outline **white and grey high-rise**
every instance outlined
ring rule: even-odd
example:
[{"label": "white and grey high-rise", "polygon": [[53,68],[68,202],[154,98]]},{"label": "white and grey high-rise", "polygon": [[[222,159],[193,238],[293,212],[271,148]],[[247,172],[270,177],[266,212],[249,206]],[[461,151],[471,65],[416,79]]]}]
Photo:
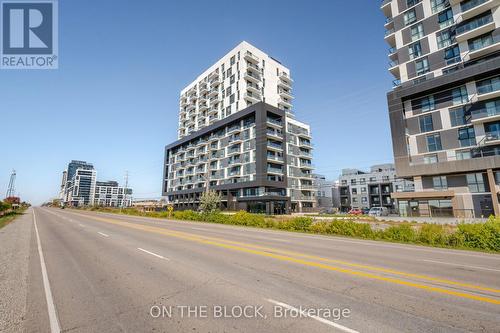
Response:
[{"label": "white and grey high-rise", "polygon": [[400,213],[406,215],[434,216],[439,215],[461,217],[480,217],[492,214],[500,215],[499,195],[500,185],[500,0],[384,0],[380,7],[387,18],[385,39],[389,46],[389,70],[395,77],[393,90],[387,95],[389,108],[395,163],[398,176],[414,180],[415,192],[394,193],[393,198],[398,199]]},{"label": "white and grey high-rise", "polygon": [[278,213],[313,210],[315,206],[314,188],[312,182],[312,148],[310,126],[295,119],[292,109],[292,80],[289,70],[278,61],[246,42],[242,42],[184,88],[180,93],[178,141],[166,146],[163,194],[180,209],[197,208],[201,194],[208,186],[222,194],[224,208]]}]

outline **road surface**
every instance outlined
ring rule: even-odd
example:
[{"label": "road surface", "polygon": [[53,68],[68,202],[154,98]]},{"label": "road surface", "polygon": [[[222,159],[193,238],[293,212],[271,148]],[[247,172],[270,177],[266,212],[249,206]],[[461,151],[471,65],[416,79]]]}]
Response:
[{"label": "road surface", "polygon": [[173,221],[69,210],[34,208],[13,224],[6,227],[1,236],[6,237],[15,224],[30,225],[26,285],[24,313],[15,325],[4,322],[0,330],[37,332],[352,332],[500,332],[500,255],[369,241],[212,224]]}]

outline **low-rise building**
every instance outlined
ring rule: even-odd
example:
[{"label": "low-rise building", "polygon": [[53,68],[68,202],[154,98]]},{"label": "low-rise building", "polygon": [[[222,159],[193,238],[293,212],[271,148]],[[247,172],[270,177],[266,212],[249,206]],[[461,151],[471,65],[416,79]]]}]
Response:
[{"label": "low-rise building", "polygon": [[413,182],[406,180],[397,178],[395,168],[393,164],[381,164],[372,166],[369,171],[364,171],[357,169],[344,169],[339,179],[339,184],[340,206],[341,211],[347,211],[353,208],[359,209],[377,207],[385,207],[394,212],[397,211],[396,201],[391,198],[391,192],[407,192],[413,190]]}]

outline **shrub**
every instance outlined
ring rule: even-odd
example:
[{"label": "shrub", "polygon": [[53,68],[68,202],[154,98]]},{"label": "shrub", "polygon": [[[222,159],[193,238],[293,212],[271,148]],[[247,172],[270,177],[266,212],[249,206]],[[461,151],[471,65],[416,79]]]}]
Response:
[{"label": "shrub", "polygon": [[500,251],[500,219],[490,218],[486,223],[468,224],[459,224],[455,236],[460,238],[464,247]]},{"label": "shrub", "polygon": [[261,215],[256,214],[252,214],[245,211],[240,211],[230,217],[230,223],[233,224],[237,225],[254,226],[258,226],[262,227],[266,226],[265,217]]},{"label": "shrub", "polygon": [[230,216],[217,212],[213,213],[205,214],[203,216],[203,220],[207,222],[214,223],[225,224],[229,224],[230,218]]},{"label": "shrub", "polygon": [[379,234],[381,238],[388,240],[406,242],[413,242],[416,238],[416,234],[414,230],[410,224],[405,223],[395,226],[391,226],[380,233]]},{"label": "shrub", "polygon": [[182,211],[174,211],[172,215],[174,217],[172,218],[183,220],[198,221],[202,221],[201,214],[198,213],[191,210],[184,210]]},{"label": "shrub", "polygon": [[447,235],[445,230],[442,225],[432,224],[425,224],[421,226],[421,227],[418,233],[417,238],[418,241],[425,244],[436,245],[446,245],[447,241]]},{"label": "shrub", "polygon": [[309,231],[309,229],[313,222],[313,219],[309,217],[294,217],[288,224],[288,226],[289,230],[302,231]]},{"label": "shrub", "polygon": [[357,223],[352,221],[346,220],[334,220],[327,226],[327,233],[341,235],[354,237],[369,238],[373,237],[374,233],[369,224],[363,223]]},{"label": "shrub", "polygon": [[320,221],[320,222],[313,223],[310,227],[309,230],[314,233],[326,234],[328,231],[329,223],[324,221]]}]

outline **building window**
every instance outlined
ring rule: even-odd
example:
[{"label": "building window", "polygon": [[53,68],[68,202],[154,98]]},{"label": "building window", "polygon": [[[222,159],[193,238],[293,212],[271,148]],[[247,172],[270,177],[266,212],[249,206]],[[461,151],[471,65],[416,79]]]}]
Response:
[{"label": "building window", "polygon": [[419,118],[420,127],[420,131],[423,133],[424,132],[428,132],[433,130],[433,126],[432,115],[426,115]]},{"label": "building window", "polygon": [[461,87],[453,89],[452,91],[452,95],[453,105],[463,104],[468,102],[468,96],[467,91],[465,86],[461,86]]},{"label": "building window", "polygon": [[474,128],[472,127],[468,127],[466,128],[462,128],[458,130],[458,136],[460,143],[461,147],[466,147],[475,145],[476,143]]},{"label": "building window", "polygon": [[230,65],[236,64],[235,63],[235,56],[232,56],[230,59]]},{"label": "building window", "polygon": [[495,178],[495,181],[496,185],[500,185],[500,171],[496,171],[494,174]]},{"label": "building window", "polygon": [[422,50],[420,42],[417,42],[409,46],[409,59],[411,60],[420,57],[422,54]]},{"label": "building window", "polygon": [[444,52],[445,56],[444,56],[446,63],[446,65],[450,65],[454,63],[461,61],[460,52],[458,45],[456,45],[446,49]]},{"label": "building window", "polygon": [[421,0],[406,0],[407,4],[407,6],[408,8],[413,6],[421,2]]},{"label": "building window", "polygon": [[442,12],[438,15],[438,18],[439,28],[442,29],[448,26],[454,22],[453,17],[452,9],[450,8]]},{"label": "building window", "polygon": [[494,92],[500,90],[500,76],[497,76],[492,78],[480,81],[476,83],[477,93],[480,95]]},{"label": "building window", "polygon": [[351,191],[353,195],[356,195],[357,193],[357,188],[352,188]]},{"label": "building window", "polygon": [[408,11],[404,14],[404,23],[406,26],[413,23],[417,20],[416,16],[416,12],[415,9],[412,9]]},{"label": "building window", "polygon": [[361,197],[361,202],[363,203],[367,203],[367,197]]},{"label": "building window", "polygon": [[438,158],[436,154],[434,154],[430,155],[424,156],[424,164],[434,164],[438,162]]},{"label": "building window", "polygon": [[435,105],[434,98],[431,94],[430,96],[427,96],[421,99],[421,104],[422,112],[426,112],[435,109]]},{"label": "building window", "polygon": [[429,67],[428,60],[427,58],[423,58],[423,59],[416,61],[415,60],[416,75],[419,76],[429,72],[430,68]]},{"label": "building window", "polygon": [[420,23],[415,25],[410,28],[411,36],[411,40],[414,41],[415,41],[423,37],[424,35],[423,27],[422,23]]},{"label": "building window", "polygon": [[437,134],[433,134],[429,135],[426,137],[428,150],[430,152],[441,150],[442,150],[440,135],[439,133],[435,133]]},{"label": "building window", "polygon": [[446,176],[437,176],[432,178],[434,191],[435,190],[447,190],[448,186],[447,185],[447,180]]},{"label": "building window", "polygon": [[475,173],[473,174],[467,174],[466,177],[468,187],[471,193],[479,193],[486,192],[486,189],[484,181],[483,174],[481,173]]},{"label": "building window", "polygon": [[468,47],[470,51],[475,51],[483,48],[493,44],[494,40],[491,32],[486,34],[470,40],[468,42]]},{"label": "building window", "polygon": [[367,190],[366,187],[361,187],[361,193],[366,193]]},{"label": "building window", "polygon": [[458,160],[462,160],[471,159],[472,157],[471,151],[469,150],[457,150],[456,153],[456,159]]},{"label": "building window", "polygon": [[447,0],[431,0],[431,5],[432,13],[434,14],[439,12],[444,9],[447,5]]},{"label": "building window", "polygon": [[455,39],[455,35],[453,31],[449,29],[448,30],[437,33],[436,36],[438,47],[439,49],[450,46],[450,45],[454,43]]},{"label": "building window", "polygon": [[452,109],[449,111],[451,124],[453,126],[458,126],[465,125],[466,123],[465,117],[464,108],[460,107],[461,108]]}]

